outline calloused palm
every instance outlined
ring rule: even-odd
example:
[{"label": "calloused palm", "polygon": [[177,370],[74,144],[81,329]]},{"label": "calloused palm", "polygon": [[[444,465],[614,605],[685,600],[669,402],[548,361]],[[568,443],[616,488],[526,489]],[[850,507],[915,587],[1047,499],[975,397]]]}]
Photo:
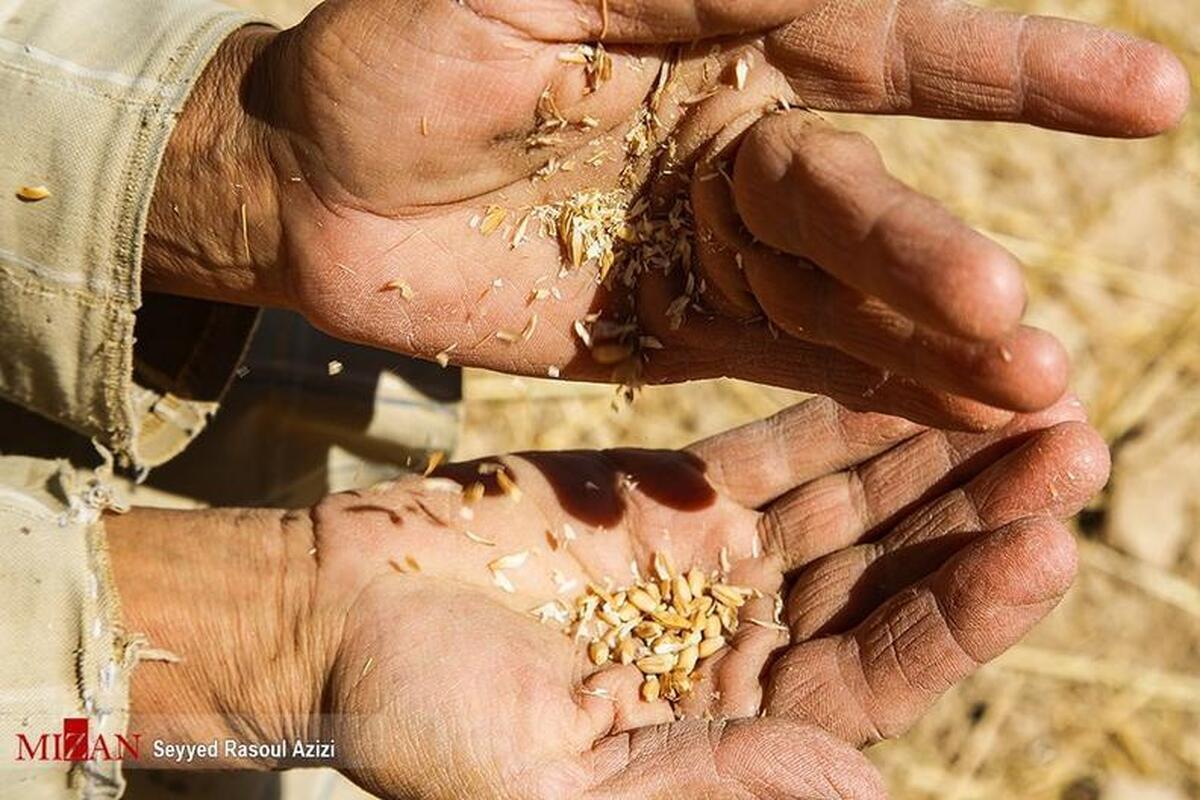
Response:
[{"label": "calloused palm", "polygon": [[[376,490],[332,496],[315,510],[320,604],[337,644],[325,696],[326,725],[352,778],[381,797],[647,798],[685,795],[708,797],[881,797],[880,781],[855,748],[903,731],[945,690],[1008,647],[1054,606],[1074,575],[1073,540],[1059,520],[1076,512],[1107,478],[1107,451],[1070,401],[987,435],[945,434],[893,418],[851,413],[826,400],[816,400],[676,453],[632,450],[522,455],[502,459],[522,492],[517,503],[489,482],[489,492],[464,519],[459,495],[409,479]],[[529,611],[582,590],[587,580],[628,585],[632,565],[647,573],[653,551],[666,551],[680,568],[717,569],[723,548],[732,560],[731,579],[769,595],[746,604],[730,648],[707,661],[678,721],[665,703],[638,699],[639,674],[634,666],[591,667],[580,645]],[[508,573],[515,593],[494,585],[487,564],[499,555],[525,550],[533,555]],[[438,479],[478,481],[477,463],[439,469]],[[782,592],[789,634],[771,626],[774,593]],[[555,548],[547,538],[566,524],[578,534]]]},{"label": "calloused palm", "polygon": [[[1081,24],[982,10],[944,0],[537,0],[326,0],[300,27],[262,39],[246,95],[254,97],[279,187],[281,246],[270,254],[282,296],[247,299],[291,305],[337,336],[427,358],[445,351],[454,362],[519,373],[610,380],[612,367],[595,363],[573,332],[573,322],[593,313],[622,318],[631,303],[640,329],[666,345],[645,353],[644,379],[659,382],[728,375],[828,394],[848,405],[947,425],[990,426],[1008,418],[995,408],[1033,410],[1055,402],[1066,386],[1065,356],[1053,337],[1019,325],[1025,297],[1014,257],[889,176],[871,145],[859,136],[836,132],[805,111],[770,115],[781,100],[811,108],[1014,121],[1103,135],[1148,136],[1170,127],[1187,106],[1187,75],[1167,50]],[[657,103],[658,139],[674,138],[674,159],[634,165],[634,194],[689,194],[698,220],[698,269],[706,308],[673,331],[663,311],[683,292],[684,272],[644,278],[634,298],[596,284],[594,268],[560,272],[559,244],[536,236],[514,250],[510,223],[486,237],[468,223],[491,204],[509,209],[511,224],[530,206],[562,199],[583,188],[612,191],[630,162],[625,138],[669,59],[675,65]],[[603,38],[613,59],[612,77],[589,91],[585,67],[560,58],[577,44]],[[541,96],[548,90],[566,124],[552,143],[531,147]],[[745,89],[735,88],[729,71],[738,58],[750,66]],[[551,158],[574,169],[530,180]],[[381,288],[399,279],[414,288],[409,301]],[[526,331],[537,315],[529,340],[511,343],[495,333]],[[559,297],[531,300],[531,292],[553,287]],[[728,180],[712,179],[726,160]]]}]

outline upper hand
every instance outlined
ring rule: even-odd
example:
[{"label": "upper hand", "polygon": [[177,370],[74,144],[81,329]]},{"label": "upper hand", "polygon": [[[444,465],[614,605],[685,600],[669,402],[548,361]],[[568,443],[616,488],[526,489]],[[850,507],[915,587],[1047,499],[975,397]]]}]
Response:
[{"label": "upper hand", "polygon": [[[938,424],[975,427],[1001,424],[1010,410],[1041,409],[1062,395],[1067,358],[1052,336],[1018,325],[1026,298],[1015,258],[891,176],[865,138],[837,132],[808,112],[767,113],[780,99],[810,108],[1013,121],[1102,135],[1147,136],[1171,126],[1186,104],[1186,74],[1163,48],[1083,25],[925,0],[637,2],[593,2],[484,0],[428,3],[328,0],[298,27],[278,35],[251,28],[236,37],[199,89],[169,152],[152,217],[150,287],[296,308],[334,335],[426,358],[445,352],[454,362],[525,374],[661,382],[725,375],[828,394],[851,407],[883,410]],[[686,291],[685,270],[644,275],[634,290],[598,285],[594,263],[560,274],[561,247],[527,226],[528,242],[511,247],[515,229],[529,207],[568,197],[582,188],[622,188],[636,196],[687,197],[697,217],[695,294],[706,310],[691,309],[676,330],[664,311]],[[233,264],[216,270],[220,247],[208,241],[200,266],[169,247],[172,226],[205,224],[203,186],[213,184],[226,150],[239,155],[222,196],[245,204],[249,234],[244,242],[233,206],[211,221]],[[572,327],[593,313],[633,325],[620,343],[638,351],[622,366],[596,362]],[[657,100],[657,142],[676,142],[670,159],[630,156],[625,138],[670,59],[670,78]],[[613,60],[612,78],[589,85],[584,68],[559,57],[602,36]],[[566,127],[537,131],[539,99],[547,88]],[[487,237],[470,225],[490,205],[508,211],[500,230]],[[738,58],[750,66],[744,90],[729,85]],[[531,180],[551,160],[574,169]],[[663,350],[637,347],[639,333],[662,341]],[[231,85],[241,92],[246,110],[231,102]],[[536,288],[556,293],[533,300]]]},{"label": "upper hand", "polygon": [[[683,786],[704,797],[883,797],[878,778],[855,748],[904,732],[943,692],[1013,644],[1055,605],[1075,574],[1072,537],[1060,521],[1076,512],[1107,479],[1107,450],[1070,401],[988,435],[949,434],[878,416],[848,413],[829,401],[816,400],[679,452],[624,451],[532,454],[501,459],[522,493],[516,503],[495,486],[463,516],[461,497],[413,478],[374,490],[332,496],[313,512],[317,564],[313,629],[327,632],[331,665],[322,684],[323,737],[336,739],[345,772],[380,796],[641,798],[677,795]],[[528,612],[556,599],[569,601],[589,581],[628,585],[632,562],[649,575],[651,553],[665,551],[679,568],[717,569],[724,548],[731,562],[730,582],[759,589],[767,596],[745,605],[732,647],[706,661],[678,722],[667,705],[638,699],[639,674],[632,666],[593,667],[571,638]],[[501,591],[486,565],[500,555],[528,551],[526,562],[507,571],[515,592]],[[456,464],[437,473],[466,485],[480,479],[476,464]],[[775,593],[784,597],[785,632],[750,621],[772,621]],[[577,535],[561,542],[566,523]]]}]

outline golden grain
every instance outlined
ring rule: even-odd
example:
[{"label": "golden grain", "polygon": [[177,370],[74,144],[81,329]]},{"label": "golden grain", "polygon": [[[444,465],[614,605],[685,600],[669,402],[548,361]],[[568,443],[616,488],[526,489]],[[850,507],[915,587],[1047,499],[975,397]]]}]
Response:
[{"label": "golden grain", "polygon": [[710,589],[712,596],[720,603],[731,608],[740,608],[745,602],[745,596],[739,591],[727,585],[718,583],[713,585]]},{"label": "golden grain", "polygon": [[653,597],[645,590],[639,587],[635,587],[628,593],[628,601],[638,609],[646,613],[653,612],[659,606],[659,601]]},{"label": "golden grain", "polygon": [[426,466],[423,472],[423,477],[428,477],[442,464],[445,459],[446,455],[444,451],[439,450],[430,453]]},{"label": "golden grain", "polygon": [[664,653],[662,654],[653,654],[639,659],[634,663],[640,671],[646,675],[660,675],[671,672],[678,660],[676,655],[672,653]]},{"label": "golden grain", "polygon": [[35,186],[23,186],[18,189],[16,195],[21,201],[32,203],[41,201],[51,196],[49,189],[43,185]]},{"label": "golden grain", "polygon": [[485,497],[486,489],[483,483],[476,481],[467,486],[464,490],[462,500],[464,504],[473,504]]},{"label": "golden grain", "polygon": [[498,486],[505,495],[515,503],[520,502],[523,493],[505,469],[501,469],[495,473]]},{"label": "golden grain", "polygon": [[484,216],[480,224],[479,229],[482,234],[486,236],[491,234],[497,230],[503,223],[507,217],[508,211],[502,207],[493,205],[485,210]]},{"label": "golden grain", "polygon": [[710,638],[705,638],[697,647],[697,654],[699,658],[708,658],[720,650],[725,646],[725,639],[721,636]]},{"label": "golden grain", "polygon": [[665,627],[681,630],[690,630],[691,624],[687,617],[673,611],[667,611],[657,610],[651,613],[652,619]]},{"label": "golden grain", "polygon": [[597,666],[601,666],[608,662],[610,657],[610,650],[607,644],[602,641],[595,641],[589,644],[588,651],[589,657],[592,663]]},{"label": "golden grain", "polygon": [[[589,658],[597,667],[607,663],[634,664],[645,677],[655,677],[655,682],[643,681],[642,696],[668,700],[678,714],[678,704],[692,689],[698,663],[726,647],[726,633],[736,631],[738,606],[751,596],[761,596],[754,590],[715,581],[698,566],[680,574],[666,553],[656,551],[651,559],[654,573],[663,577],[642,580],[636,562],[630,566],[637,583],[627,588],[615,588],[607,577],[603,587],[589,582],[586,593],[576,599],[567,632],[586,643]],[[554,575],[556,584],[562,581],[561,573]]]}]

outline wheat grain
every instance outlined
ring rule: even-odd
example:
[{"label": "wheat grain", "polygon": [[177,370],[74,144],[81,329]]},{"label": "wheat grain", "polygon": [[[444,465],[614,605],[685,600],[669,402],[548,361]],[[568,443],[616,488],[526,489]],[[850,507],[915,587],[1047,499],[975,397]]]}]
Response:
[{"label": "wheat grain", "polygon": [[645,675],[661,675],[670,672],[675,666],[678,660],[676,655],[668,653],[654,654],[638,659],[635,663],[638,669]]},{"label": "wheat grain", "polygon": [[[573,615],[566,631],[577,640],[585,641],[589,659],[596,666],[614,663],[635,665],[644,676],[642,696],[668,700],[677,711],[677,703],[692,690],[695,671],[703,661],[721,651],[737,627],[737,610],[749,597],[762,595],[755,590],[720,582],[696,566],[684,573],[678,572],[667,553],[655,552],[650,560],[654,577],[646,581],[637,576],[635,583],[627,588],[614,588],[606,577],[603,588],[594,582],[573,602]],[[555,584],[561,587],[566,578],[554,572]],[[778,624],[757,622],[771,628]],[[639,575],[635,562],[631,573]]]},{"label": "wheat grain", "polygon": [[610,650],[607,644],[602,641],[593,641],[589,646],[588,651],[591,662],[597,666],[601,666],[609,661],[610,654]]},{"label": "wheat grain", "polygon": [[697,647],[697,653],[699,658],[708,658],[724,648],[725,644],[725,639],[721,636],[703,639]]},{"label": "wheat grain", "polygon": [[504,207],[493,205],[486,209],[482,220],[479,226],[480,233],[487,236],[496,231],[503,223],[508,215],[508,211]]},{"label": "wheat grain", "polygon": [[484,497],[486,489],[483,483],[476,481],[467,486],[464,490],[462,499],[464,504],[474,504]]},{"label": "wheat grain", "polygon": [[508,474],[507,470],[502,468],[495,473],[495,477],[498,485],[501,490],[509,499],[515,503],[520,502],[523,494],[521,490]]},{"label": "wheat grain", "polygon": [[19,199],[25,202],[32,203],[39,202],[50,197],[51,193],[49,189],[41,184],[36,186],[22,186],[17,190],[16,195]]}]

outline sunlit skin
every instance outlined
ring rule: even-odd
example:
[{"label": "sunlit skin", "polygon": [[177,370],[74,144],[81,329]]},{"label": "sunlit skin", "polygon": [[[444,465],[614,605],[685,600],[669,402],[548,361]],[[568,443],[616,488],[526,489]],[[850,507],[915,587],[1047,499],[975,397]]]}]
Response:
[{"label": "sunlit skin", "polygon": [[[698,265],[709,310],[673,332],[661,315],[684,276],[644,280],[633,299],[640,327],[665,343],[644,365],[649,382],[727,375],[829,394],[849,404],[958,428],[1008,427],[986,435],[942,433],[896,419],[855,415],[824,399],[685,451],[536,454],[504,458],[523,494],[519,504],[494,489],[463,519],[453,498],[410,478],[383,490],[339,495],[287,520],[316,546],[309,605],[281,639],[304,656],[297,664],[275,652],[268,681],[210,681],[202,655],[179,671],[144,664],[134,676],[135,721],[206,693],[172,691],[181,674],[203,687],[235,685],[273,710],[297,708],[287,730],[337,739],[346,774],[381,797],[883,797],[879,779],[856,748],[904,730],[945,690],[1011,645],[1054,605],[1074,574],[1074,550],[1063,524],[1105,481],[1107,453],[1064,393],[1066,358],[1049,335],[1018,326],[1025,301],[1018,266],[1009,254],[888,176],[870,144],[800,110],[769,114],[782,97],[789,106],[1021,122],[1099,135],[1148,136],[1172,126],[1188,101],[1183,68],[1161,48],[1089,27],[935,2],[620,2],[490,2],[330,0],[292,32],[247,29],[232,39],[204,78],[172,142],[151,210],[145,285],[160,291],[296,309],[333,335],[429,359],[453,346],[452,361],[524,374],[606,379],[571,330],[576,318],[632,299],[607,295],[587,268],[561,277],[558,244],[535,239],[513,250],[504,231],[485,237],[468,223],[490,204],[518,209],[587,188],[614,189],[624,162],[623,137],[669,54],[679,56],[659,114],[678,146],[672,175],[640,171],[632,190],[652,196],[687,191],[708,241]],[[681,566],[715,567],[722,546],[734,557],[732,581],[786,596],[786,633],[746,623],[732,649],[713,659],[677,722],[665,705],[640,702],[632,668],[593,669],[567,637],[526,613],[557,595],[550,568],[570,578],[621,576],[663,549]],[[140,600],[118,531],[113,561],[134,629],[168,629],[156,639],[203,643],[211,633],[185,613],[166,621]],[[548,85],[567,119],[598,118],[597,130],[571,132],[560,146],[527,149],[538,99]],[[614,77],[587,95],[582,68],[558,58],[575,43],[603,40],[615,59]],[[516,593],[496,588],[485,565],[498,554],[537,547],[540,554],[511,575]],[[507,344],[494,331],[521,330],[535,310],[540,323],[529,343]],[[577,167],[541,182],[529,179],[552,155]],[[545,535],[567,521],[580,538],[555,551]],[[729,67],[740,56],[751,65],[743,91],[730,86]],[[530,302],[533,285],[557,285],[563,300]],[[448,465],[438,475],[468,481],[476,465]],[[249,699],[233,721],[235,729],[256,728]],[[384,286],[400,278],[414,290],[408,301]],[[721,163],[731,180],[700,180]],[[607,156],[599,169],[580,164],[598,150]],[[770,618],[767,599],[745,613]],[[494,548],[471,541],[465,530],[496,541]]]},{"label": "sunlit skin", "polygon": [[[571,325],[591,311],[622,316],[631,303],[641,329],[666,346],[647,354],[642,377],[654,383],[725,375],[828,394],[848,405],[953,427],[986,428],[1058,400],[1066,386],[1067,358],[1051,335],[1019,325],[1025,301],[1019,265],[1006,251],[889,176],[868,140],[838,131],[805,110],[773,115],[781,99],[796,107],[1008,121],[1099,135],[1147,137],[1171,127],[1187,107],[1188,85],[1182,65],[1162,47],[1090,26],[930,0],[739,0],[679,3],[662,0],[576,2],[328,0],[297,28],[278,34],[259,27],[243,30],[224,47],[192,99],[169,150],[151,212],[145,283],[150,289],[297,309],[331,334],[425,358],[448,351],[451,361],[523,374],[611,380],[613,368],[594,364]],[[598,287],[592,266],[558,277],[562,252],[551,238],[510,247],[511,224],[485,237],[469,223],[492,203],[514,211],[588,189],[615,189],[626,160],[624,136],[645,104],[665,58],[677,62],[658,109],[663,137],[677,141],[676,161],[635,170],[632,192],[656,196],[683,190],[692,199],[703,244],[697,266],[707,310],[671,331],[662,312],[684,284],[683,273],[643,280],[632,297]],[[567,120],[599,119],[596,130],[568,129],[558,145],[529,148],[539,98],[547,87]],[[613,77],[589,93],[583,67],[560,59],[576,43],[602,39],[614,59]],[[522,331],[535,312],[540,320],[529,342],[497,340],[496,331]],[[552,156],[575,167],[538,182],[530,179]],[[749,65],[746,87],[738,92],[731,73],[736,58]],[[558,287],[563,299],[530,300],[534,287]],[[413,287],[410,300],[383,288],[398,279]],[[722,164],[730,180],[706,180]],[[583,163],[598,152],[605,156],[600,168]]]},{"label": "sunlit skin", "polygon": [[[203,512],[136,512],[112,521],[114,565],[131,629],[149,632],[156,644],[186,656],[180,665],[143,664],[134,675],[132,728],[147,734],[216,705],[227,729],[268,739],[286,735],[337,740],[340,769],[380,797],[650,798],[688,796],[727,798],[881,798],[885,790],[857,748],[903,732],[945,691],[1013,644],[1055,605],[1075,574],[1074,542],[1061,521],[1076,512],[1108,478],[1107,451],[1073,400],[989,434],[942,433],[898,419],[847,412],[827,400],[816,400],[678,452],[633,450],[526,454],[501,458],[521,491],[517,502],[487,476],[488,493],[463,517],[460,496],[412,476],[394,484],[332,496],[309,512],[284,515],[296,541],[288,570],[252,568],[251,587],[226,577],[227,590],[244,596],[235,624],[219,616],[181,612],[213,594],[201,567],[179,572],[180,548],[213,548],[213,533],[159,548],[176,554],[156,575],[132,531],[174,532]],[[639,674],[634,666],[591,667],[581,645],[528,612],[554,598],[573,597],[587,580],[628,584],[632,560],[648,575],[653,552],[666,552],[680,568],[718,569],[723,547],[732,561],[731,581],[765,593],[745,606],[731,647],[704,663],[676,722],[668,705],[638,699]],[[502,554],[531,551],[526,563],[507,572],[514,594],[495,586],[487,564]],[[435,476],[465,485],[480,479],[478,462],[442,466]],[[786,633],[748,621],[773,619],[773,595],[783,593]],[[555,547],[547,535],[567,523],[578,536]],[[563,595],[552,570],[581,585]],[[278,581],[310,572],[292,593]],[[299,614],[285,614],[288,596],[301,597]]]}]

